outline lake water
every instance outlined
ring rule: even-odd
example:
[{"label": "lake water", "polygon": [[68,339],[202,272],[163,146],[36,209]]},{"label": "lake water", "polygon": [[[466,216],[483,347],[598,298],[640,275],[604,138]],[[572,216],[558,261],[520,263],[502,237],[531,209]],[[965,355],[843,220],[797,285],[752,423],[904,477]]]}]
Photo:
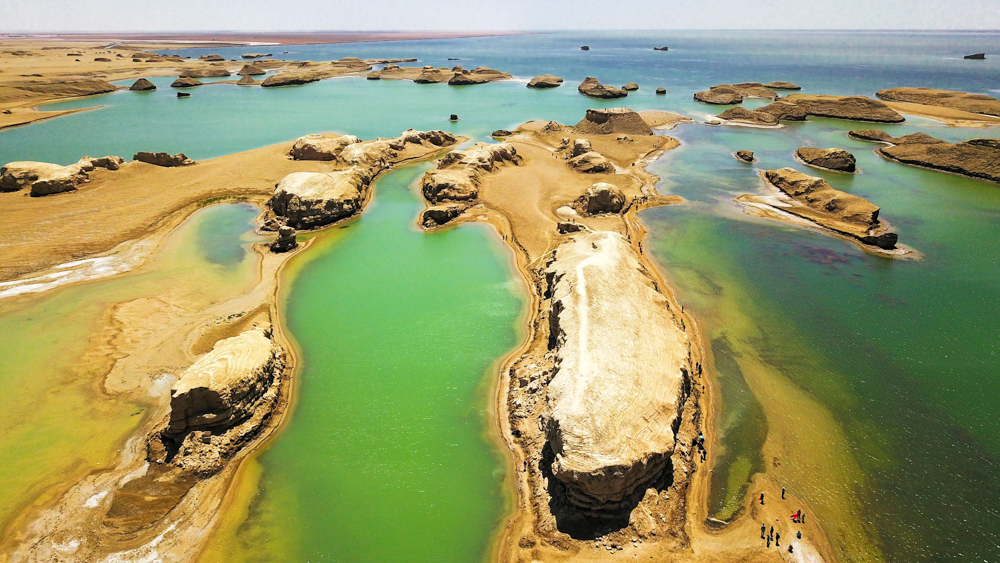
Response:
[{"label": "lake water", "polygon": [[[720,422],[723,452],[713,480],[712,512],[722,518],[734,513],[750,475],[765,470],[811,506],[844,560],[905,561],[992,560],[1000,548],[1000,420],[995,414],[1000,392],[996,336],[1000,331],[1000,267],[994,246],[1000,232],[1000,186],[887,162],[873,154],[875,146],[847,139],[846,130],[871,126],[835,120],[816,120],[775,130],[683,126],[671,132],[683,145],[653,165],[663,192],[684,196],[686,203],[641,214],[651,231],[648,247],[710,338],[722,399]],[[246,502],[226,526],[213,552],[256,558],[241,547],[266,538],[266,559],[403,560],[475,559],[484,555],[503,509],[501,458],[484,438],[487,370],[516,340],[511,324],[522,306],[513,294],[503,250],[484,230],[471,226],[428,236],[411,230],[419,206],[406,188],[419,172],[408,167],[380,180],[374,208],[352,226],[324,235],[297,272],[288,297],[288,325],[302,348],[305,368],[291,422],[241,484]],[[491,38],[272,48],[279,56],[294,59],[419,57],[419,64],[489,66],[510,72],[521,80],[463,88],[347,78],[276,90],[219,85],[196,88],[191,99],[177,100],[162,77],[155,93],[121,92],[51,107],[109,107],[0,132],[0,160],[71,162],[82,156],[164,150],[204,159],[334,129],[362,137],[394,136],[406,128],[440,128],[482,140],[489,132],[535,118],[575,123],[590,106],[666,109],[701,118],[725,109],[693,102],[692,93],[721,82],[787,80],[801,84],[804,93],[865,94],[893,86],[926,86],[1000,95],[1000,56],[983,61],[962,61],[962,54],[1000,54],[1000,33],[796,32],[644,32],[640,33],[563,33]],[[869,198],[923,260],[891,260],[866,254],[849,242],[744,215],[731,198],[763,189],[756,170],[796,165],[791,154],[799,146],[842,147],[857,155],[861,175],[822,174],[834,187]],[[623,100],[601,102],[581,97],[574,88],[588,74],[615,85],[636,80],[642,89]],[[1000,130],[949,129],[927,119],[909,119],[906,125],[887,127],[893,134],[922,131],[951,140],[1000,135]],[[529,91],[523,81],[542,72],[563,76],[567,84],[554,91]],[[760,160],[753,167],[736,162],[731,151],[753,149]],[[236,58],[244,49],[184,50],[193,57],[213,51]],[[437,404],[430,419],[417,407]],[[463,452],[453,453],[442,445],[450,440]]]}]

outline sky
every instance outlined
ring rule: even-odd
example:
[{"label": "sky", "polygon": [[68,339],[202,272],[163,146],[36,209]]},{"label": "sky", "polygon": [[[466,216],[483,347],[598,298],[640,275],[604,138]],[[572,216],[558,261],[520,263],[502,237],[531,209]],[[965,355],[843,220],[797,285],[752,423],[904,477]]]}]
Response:
[{"label": "sky", "polygon": [[217,31],[445,30],[694,29],[942,29],[947,30],[1000,29],[1000,0],[497,0],[451,0],[446,2],[426,0],[0,0],[0,31]]}]

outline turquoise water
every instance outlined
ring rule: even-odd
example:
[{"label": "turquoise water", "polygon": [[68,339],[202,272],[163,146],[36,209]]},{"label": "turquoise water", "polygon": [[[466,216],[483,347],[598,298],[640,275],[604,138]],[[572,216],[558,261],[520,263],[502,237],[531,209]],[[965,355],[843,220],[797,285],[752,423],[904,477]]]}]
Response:
[{"label": "turquoise water", "polygon": [[[642,214],[650,229],[650,248],[710,336],[721,389],[722,456],[713,486],[713,509],[720,516],[741,504],[740,494],[751,473],[764,469],[787,482],[816,512],[845,560],[884,558],[890,561],[992,560],[1000,547],[1000,423],[995,415],[1000,389],[996,343],[1000,297],[995,242],[1000,234],[1000,189],[996,185],[898,165],[876,157],[873,146],[846,138],[845,131],[871,125],[818,119],[773,131],[686,126],[670,132],[684,144],[651,168],[664,179],[660,190],[684,196],[688,203]],[[536,93],[517,81],[462,88],[346,78],[278,90],[217,85],[195,89],[190,99],[176,100],[167,78],[153,79],[162,89],[148,94],[124,92],[52,105],[61,108],[108,105],[103,109],[0,132],[0,160],[30,159],[69,163],[86,154],[131,154],[138,150],[182,151],[197,160],[266,145],[317,131],[338,130],[367,137],[396,135],[405,128],[440,128],[477,138],[536,117],[574,124],[588,107],[628,105],[634,109],[668,109],[698,117],[724,109],[693,102],[692,93],[722,82],[788,80],[801,84],[805,93],[866,94],[892,86],[930,86],[999,95],[1000,57],[966,62],[960,56],[972,52],[1000,53],[1000,33],[643,32],[554,34],[497,38],[289,47],[289,58],[320,60],[345,56],[375,57],[418,56],[422,64],[492,66],[525,78],[550,72],[568,79],[563,88]],[[345,288],[393,299],[401,317],[434,292],[421,285],[448,256],[428,256],[407,245],[446,236],[481,238],[440,251],[462,257],[448,272],[482,281],[480,259],[501,264],[499,249],[483,232],[465,228],[434,235],[390,233],[408,227],[417,205],[384,223],[389,187],[417,172],[384,178],[376,207],[317,258],[317,264],[340,263],[342,267],[305,266],[289,298],[291,330],[317,365],[363,364],[340,339],[352,337],[380,362],[423,365],[406,344],[373,352],[367,318],[351,308],[345,318],[327,310],[323,342],[310,344],[296,327],[296,306],[325,291],[342,308],[360,306]],[[762,189],[755,168],[738,163],[729,153],[739,148],[756,151],[760,168],[796,166],[791,151],[800,146],[841,147],[856,153],[862,173],[853,177],[814,171],[840,189],[872,199],[908,245],[923,253],[923,261],[894,261],[866,254],[850,243],[809,231],[750,218],[732,203],[733,196]],[[304,498],[293,464],[324,453],[295,430],[324,383],[306,378],[292,425],[264,458],[261,496],[251,517],[304,531],[285,547],[298,556],[334,552],[346,559],[374,559],[401,544],[385,537],[362,536],[362,523],[388,518],[387,513],[336,512],[334,497]],[[510,325],[498,322],[476,353],[460,347],[450,352],[470,386],[481,381],[487,365],[511,346]],[[365,425],[331,414],[310,428],[360,448],[323,467],[363,468],[358,456],[373,455],[353,433],[366,433]],[[599,102],[578,95],[574,87],[588,74],[617,86],[633,79],[643,88],[623,101]],[[887,127],[893,134],[920,131],[954,141],[1000,134],[998,130],[947,129],[929,120],[909,119],[907,125]],[[473,521],[464,553],[481,553],[502,504],[483,503],[483,512],[457,519]],[[497,494],[496,455],[471,446],[479,462],[476,499]],[[377,260],[365,262],[351,244],[384,252],[409,251],[392,259],[410,268],[393,273]],[[315,490],[356,482],[333,470],[325,481],[310,477]],[[448,396],[474,410],[483,399],[464,386],[465,394]],[[463,298],[468,305],[501,298],[475,292]],[[377,387],[390,414],[399,396]],[[427,537],[443,538],[453,521],[450,517]],[[470,333],[466,315],[445,321]],[[779,468],[758,450],[781,453]],[[656,86],[667,86],[668,96],[653,96]],[[480,500],[453,503],[458,512]],[[412,560],[440,556],[413,551]],[[424,451],[414,447],[409,455],[419,462]],[[403,409],[398,426],[415,415]],[[410,514],[416,500],[396,509]],[[455,124],[445,121],[452,112],[463,118]],[[651,51],[664,43],[672,48],[666,53]],[[468,459],[442,458],[464,467]],[[363,542],[376,551],[357,552]]]}]

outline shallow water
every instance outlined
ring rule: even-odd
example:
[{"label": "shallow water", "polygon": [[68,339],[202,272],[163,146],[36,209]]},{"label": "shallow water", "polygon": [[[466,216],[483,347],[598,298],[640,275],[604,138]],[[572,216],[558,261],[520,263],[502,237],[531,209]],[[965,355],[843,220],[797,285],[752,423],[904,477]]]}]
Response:
[{"label": "shallow water", "polygon": [[[994,408],[1000,398],[996,344],[1000,292],[996,251],[1000,189],[996,185],[899,165],[876,157],[873,145],[847,139],[845,131],[872,125],[815,119],[778,130],[684,126],[670,133],[685,143],[651,168],[662,177],[661,190],[686,197],[688,203],[642,213],[650,228],[650,248],[710,336],[722,394],[720,425],[725,450],[715,474],[712,511],[723,518],[738,509],[748,476],[764,467],[809,503],[846,560],[932,561],[956,559],[991,560],[1000,547],[1000,431]],[[0,132],[0,160],[30,159],[69,163],[86,154],[130,154],[138,150],[182,151],[199,160],[287,140],[309,133],[335,129],[364,137],[393,136],[407,128],[440,128],[482,139],[492,130],[539,118],[575,123],[588,107],[627,105],[634,109],[668,109],[700,117],[724,110],[692,101],[692,93],[721,82],[787,80],[802,84],[804,93],[867,94],[892,86],[930,86],[999,95],[1000,57],[966,62],[960,56],[973,52],[1000,53],[1000,33],[784,32],[572,33],[568,34],[321,46],[289,46],[287,58],[319,60],[349,56],[372,57],[418,56],[421,64],[491,66],[525,78],[550,72],[568,79],[562,88],[536,93],[517,81],[461,88],[348,78],[277,90],[219,85],[197,88],[190,99],[176,100],[167,78],[153,79],[162,89],[146,94],[124,92],[52,105],[61,108],[109,105],[103,109]],[[269,555],[333,553],[350,560],[376,557],[356,551],[360,545],[399,547],[388,534],[361,536],[361,524],[391,519],[399,503],[345,513],[332,511],[330,489],[353,480],[334,470],[327,480],[301,478],[291,467],[320,454],[308,444],[328,443],[330,432],[357,451],[336,451],[356,471],[370,444],[347,431],[367,432],[332,413],[308,432],[294,429],[323,384],[305,379],[291,425],[242,485],[250,522],[220,545],[252,559],[241,547],[260,537]],[[872,199],[907,244],[925,255],[922,261],[896,261],[865,254],[852,244],[811,231],[746,217],[731,199],[763,189],[755,169],[795,166],[791,153],[799,146],[841,147],[853,151],[863,172],[855,177],[810,170],[843,190]],[[387,235],[356,235],[381,223],[366,217],[346,230],[324,235],[328,249],[315,249],[318,263],[351,263],[353,269],[305,265],[289,295],[291,330],[309,357],[310,345],[296,327],[294,304],[321,291],[354,307],[341,286],[397,298],[402,282],[434,275],[439,263],[415,252],[406,276],[389,275],[360,251],[393,252],[392,245],[376,243],[411,219],[381,225]],[[452,351],[466,385],[481,381],[487,364],[504,352],[510,328],[499,323],[480,352]],[[323,335],[337,344],[318,362],[333,370],[342,354],[354,354],[340,339],[357,334],[357,346],[369,351],[384,338],[330,315]],[[643,88],[623,101],[599,102],[578,95],[574,87],[588,74],[615,85],[634,80]],[[884,127],[894,134],[922,131],[953,141],[1000,134],[1000,130],[947,129],[927,119],[910,119],[906,125]],[[430,236],[413,233],[412,244],[445,236],[480,237],[462,256],[499,261],[502,253],[487,235],[464,228]],[[467,553],[482,553],[502,502],[472,519]],[[496,494],[498,479],[479,465],[475,498]],[[735,149],[753,149],[761,161],[752,167],[739,163],[729,154]],[[485,404],[482,395],[447,395],[473,411]],[[481,465],[499,467],[496,455],[473,447]],[[426,536],[451,540],[450,519]],[[406,347],[384,352],[385,360],[408,361]],[[383,179],[374,213],[384,213],[387,179]],[[452,311],[449,323],[464,327],[470,316]],[[448,271],[476,278],[475,268],[456,266]],[[186,50],[239,55],[242,49]],[[289,532],[283,536],[265,533],[270,525]],[[667,96],[652,95],[656,86],[667,86]],[[453,112],[463,117],[457,124],[444,121]],[[466,303],[497,298],[473,294]],[[672,49],[664,54],[650,48],[664,43]],[[436,558],[414,550],[411,559]],[[385,400],[409,402],[385,391]],[[303,490],[325,491],[318,500]]]},{"label": "shallow water", "polygon": [[5,337],[0,340],[0,384],[5,389],[0,410],[0,460],[0,530],[7,525],[18,512],[54,486],[96,469],[113,465],[120,446],[143,421],[149,407],[144,403],[127,403],[103,393],[103,379],[111,365],[86,353],[91,346],[101,346],[100,333],[105,324],[103,317],[112,305],[144,297],[168,294],[178,303],[202,307],[238,292],[254,280],[256,257],[248,253],[245,236],[252,230],[256,207],[226,204],[200,210],[171,234],[151,264],[136,272],[112,279],[64,288],[47,294],[0,301],[0,326]]},{"label": "shallow water", "polygon": [[248,505],[246,520],[230,523],[211,546],[207,559],[228,560],[446,561],[467,562],[483,559],[508,504],[503,488],[504,460],[484,432],[492,425],[487,390],[495,361],[517,343],[515,322],[524,306],[499,240],[480,224],[427,235],[416,229],[414,221],[422,207],[411,187],[428,166],[407,166],[377,180],[375,201],[358,221],[321,237],[296,269],[286,302],[288,327],[301,348],[303,369],[298,382],[298,399],[288,426],[259,459],[258,494]]}]

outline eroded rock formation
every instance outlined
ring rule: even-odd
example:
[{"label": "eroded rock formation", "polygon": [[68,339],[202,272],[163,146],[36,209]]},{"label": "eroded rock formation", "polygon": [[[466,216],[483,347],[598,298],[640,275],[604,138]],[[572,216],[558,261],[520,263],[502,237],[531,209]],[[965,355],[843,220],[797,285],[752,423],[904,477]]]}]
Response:
[{"label": "eroded rock formation", "polygon": [[176,88],[185,88],[199,86],[204,84],[201,81],[195,78],[189,77],[180,77],[174,81],[171,85],[171,87]]},{"label": "eroded rock formation", "polygon": [[586,215],[597,215],[611,213],[619,213],[623,210],[625,202],[625,195],[620,189],[613,185],[605,182],[599,182],[594,184],[574,202],[575,209],[580,213]]},{"label": "eroded rock formation", "polygon": [[804,163],[819,168],[836,171],[852,173],[856,171],[856,159],[851,153],[839,148],[822,149],[807,147],[801,147],[795,151],[795,156]]},{"label": "eroded rock formation", "polygon": [[599,99],[613,99],[626,97],[628,93],[624,90],[601,84],[595,77],[588,77],[578,86],[578,91],[582,94],[589,97]]},{"label": "eroded rock formation", "polygon": [[801,90],[801,86],[795,84],[790,82],[784,81],[775,81],[763,84],[764,87],[769,88],[773,90]]},{"label": "eroded rock formation", "polygon": [[745,163],[752,163],[757,159],[755,159],[753,151],[745,150],[738,150],[733,154],[737,159]]},{"label": "eroded rock formation", "polygon": [[130,86],[129,90],[134,91],[149,91],[156,90],[156,86],[151,82],[144,78],[140,78]]},{"label": "eroded rock formation", "polygon": [[781,100],[779,100],[760,108],[757,111],[771,114],[777,119],[781,121],[805,121],[807,114],[805,110],[797,105]]},{"label": "eroded rock formation", "polygon": [[290,156],[296,160],[309,160],[328,161],[335,160],[349,144],[361,143],[361,139],[353,135],[340,135],[332,133],[314,134],[304,136],[296,140],[290,152]]},{"label": "eroded rock formation", "polygon": [[565,485],[569,501],[588,512],[617,511],[628,496],[640,491],[667,469],[675,444],[675,432],[687,391],[689,370],[687,336],[669,311],[668,304],[630,246],[620,234],[607,232],[578,232],[556,249],[545,273],[552,302],[550,321],[550,347],[555,353],[555,370],[547,389],[545,423],[546,437],[555,457],[551,473]]},{"label": "eroded rock formation", "polygon": [[504,165],[519,165],[521,160],[513,146],[507,143],[493,144],[479,143],[465,150],[449,152],[440,162],[438,168],[427,172],[421,180],[421,190],[425,199],[433,204],[461,202],[469,205],[476,201],[479,193],[478,189],[483,175],[494,172]]},{"label": "eroded rock formation", "polygon": [[242,76],[257,76],[266,74],[266,71],[261,67],[251,63],[243,66],[237,73],[237,75]]},{"label": "eroded rock formation", "polygon": [[138,152],[133,156],[133,160],[153,165],[164,167],[170,167],[187,166],[195,164],[195,162],[182,153],[172,155],[165,152],[159,152],[155,153],[149,152]]},{"label": "eroded rock formation", "polygon": [[186,69],[178,76],[181,78],[196,78],[219,77],[228,77],[232,74],[227,69],[220,67],[200,67],[198,68]]},{"label": "eroded rock formation", "polygon": [[758,110],[749,110],[742,107],[738,106],[726,110],[718,116],[721,120],[734,123],[761,126],[775,126],[779,124],[778,118],[767,112]]},{"label": "eroded rock formation", "polygon": [[906,164],[959,174],[968,177],[1000,183],[1000,139],[975,139],[953,144],[921,133],[895,138],[876,130],[885,136],[872,132],[850,132],[857,138],[864,138],[854,133],[862,133],[875,138],[865,139],[891,144],[876,151],[883,157]]},{"label": "eroded rock formation", "polygon": [[559,77],[550,74],[534,76],[527,85],[528,88],[539,89],[546,89],[560,87],[563,83],[563,79]]},{"label": "eroded rock formation", "polygon": [[279,253],[287,252],[297,247],[296,233],[294,228],[284,225],[279,227],[276,238],[269,247],[272,252]]},{"label": "eroded rock formation", "polygon": [[904,117],[880,101],[862,96],[844,96],[791,94],[781,100],[797,105],[808,115],[852,120],[891,123],[900,123],[904,121]]},{"label": "eroded rock formation", "polygon": [[611,108],[607,109],[588,109],[583,119],[574,127],[574,131],[580,134],[594,135],[599,134],[618,134],[649,135],[653,134],[651,127],[639,114],[628,108]]},{"label": "eroded rock formation", "polygon": [[121,157],[113,156],[95,158],[85,157],[76,163],[66,166],[48,163],[27,161],[11,162],[0,168],[0,192],[13,192],[28,187],[33,198],[76,190],[81,185],[89,180],[89,173],[99,168],[117,171],[124,162]]},{"label": "eroded rock formation", "polygon": [[926,88],[914,88],[905,87],[899,88],[884,89],[875,94],[881,100],[896,102],[904,102],[943,107],[992,116],[1000,116],[1000,100],[992,96],[955,91]]},{"label": "eroded rock formation", "polygon": [[734,84],[725,84],[713,86],[708,90],[694,94],[694,99],[704,103],[719,105],[737,104],[748,98],[777,99],[778,95],[775,91],[758,82],[749,82]]}]

